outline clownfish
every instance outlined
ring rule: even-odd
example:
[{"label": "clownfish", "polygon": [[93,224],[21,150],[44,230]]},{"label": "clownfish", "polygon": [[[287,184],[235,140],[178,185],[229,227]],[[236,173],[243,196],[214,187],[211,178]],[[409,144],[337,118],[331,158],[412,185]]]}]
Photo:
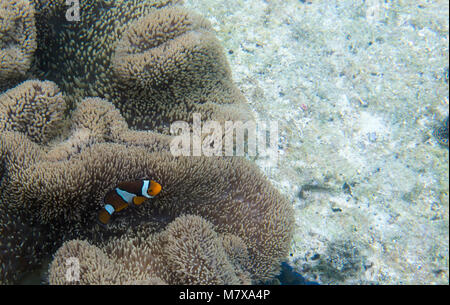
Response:
[{"label": "clownfish", "polygon": [[107,193],[104,198],[104,202],[105,204],[99,213],[98,217],[100,222],[104,224],[108,223],[113,213],[118,212],[128,207],[132,203],[135,205],[140,205],[146,200],[154,197],[159,194],[162,188],[160,184],[152,180],[138,180],[134,181],[120,182],[117,187]]}]

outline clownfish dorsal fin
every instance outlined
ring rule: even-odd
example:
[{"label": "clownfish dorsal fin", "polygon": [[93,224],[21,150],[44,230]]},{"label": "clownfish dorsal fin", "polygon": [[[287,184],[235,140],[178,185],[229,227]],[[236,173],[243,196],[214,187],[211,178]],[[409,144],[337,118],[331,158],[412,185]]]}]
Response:
[{"label": "clownfish dorsal fin", "polygon": [[117,185],[116,189],[120,189],[120,190],[137,196],[138,194],[139,196],[142,188],[143,182],[144,181],[146,180],[136,180],[134,181],[126,181],[122,182]]}]

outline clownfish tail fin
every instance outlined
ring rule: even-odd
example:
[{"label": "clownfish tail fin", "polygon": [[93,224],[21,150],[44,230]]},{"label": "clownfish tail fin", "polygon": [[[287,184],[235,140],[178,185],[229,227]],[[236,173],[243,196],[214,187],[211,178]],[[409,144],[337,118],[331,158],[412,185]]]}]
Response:
[{"label": "clownfish tail fin", "polygon": [[101,223],[106,224],[108,223],[111,217],[115,210],[113,206],[109,204],[106,204],[100,211],[98,217]]},{"label": "clownfish tail fin", "polygon": [[103,224],[107,224],[109,221],[111,217],[111,215],[105,210],[107,209],[102,208],[99,213],[98,217],[99,221]]}]

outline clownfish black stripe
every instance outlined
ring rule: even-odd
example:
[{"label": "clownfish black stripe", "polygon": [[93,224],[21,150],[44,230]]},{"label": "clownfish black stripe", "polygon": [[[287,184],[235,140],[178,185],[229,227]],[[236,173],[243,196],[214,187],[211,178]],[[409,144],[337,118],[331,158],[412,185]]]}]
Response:
[{"label": "clownfish black stripe", "polygon": [[108,223],[113,213],[118,212],[128,207],[132,203],[135,205],[139,205],[148,199],[152,198],[161,192],[161,185],[153,180],[137,180],[133,181],[121,182],[112,190],[107,193],[104,198],[104,204],[105,204],[99,213],[99,220],[104,224]]}]

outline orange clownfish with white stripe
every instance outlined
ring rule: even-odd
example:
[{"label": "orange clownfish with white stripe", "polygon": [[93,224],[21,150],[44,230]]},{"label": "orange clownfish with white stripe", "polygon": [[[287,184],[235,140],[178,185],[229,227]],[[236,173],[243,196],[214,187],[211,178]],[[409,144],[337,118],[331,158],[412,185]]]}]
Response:
[{"label": "orange clownfish with white stripe", "polygon": [[106,224],[108,223],[113,213],[118,212],[128,207],[132,203],[135,205],[141,205],[145,201],[154,197],[159,194],[162,188],[160,184],[152,180],[136,180],[134,181],[120,182],[117,187],[107,193],[104,198],[104,202],[105,204],[100,211],[98,216],[101,223]]}]

